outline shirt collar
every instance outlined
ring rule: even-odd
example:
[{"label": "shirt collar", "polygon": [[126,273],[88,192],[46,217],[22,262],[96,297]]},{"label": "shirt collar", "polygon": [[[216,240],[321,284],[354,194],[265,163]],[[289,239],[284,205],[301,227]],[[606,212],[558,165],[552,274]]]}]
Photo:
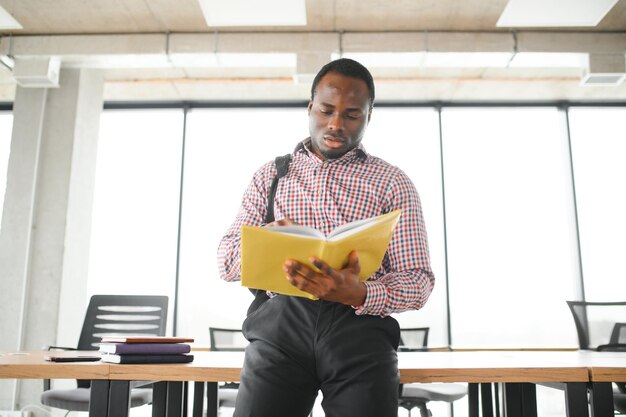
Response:
[{"label": "shirt collar", "polygon": [[[344,163],[348,163],[357,160],[361,162],[365,162],[369,159],[369,155],[366,151],[362,143],[359,143],[359,145],[342,156],[334,161],[340,161]],[[311,146],[311,138],[309,137],[298,143],[293,153],[303,153],[308,154],[309,157],[313,157],[319,160],[319,157],[312,151]]]}]

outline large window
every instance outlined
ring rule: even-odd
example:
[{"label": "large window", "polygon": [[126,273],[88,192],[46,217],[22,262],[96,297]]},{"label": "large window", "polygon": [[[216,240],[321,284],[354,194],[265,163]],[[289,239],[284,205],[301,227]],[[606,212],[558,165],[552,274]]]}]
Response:
[{"label": "large window", "polygon": [[590,301],[623,301],[626,293],[626,268],[622,260],[626,251],[626,192],[626,134],[626,108],[576,108],[570,110],[571,135],[582,257],[586,299]]},{"label": "large window", "polygon": [[477,109],[446,109],[443,113],[443,145],[452,334],[454,347],[562,347],[575,345],[576,338],[565,300],[572,299],[578,279],[573,202],[564,116],[555,108],[515,108],[507,109],[481,108]]},{"label": "large window", "polygon": [[173,302],[175,288],[178,215],[183,114],[180,110],[134,111],[107,111],[102,114],[98,150],[88,284],[88,294],[106,293],[147,294],[169,295],[170,307],[168,331],[172,332]]},{"label": "large window", "polygon": [[[447,307],[451,308],[451,334],[453,347],[515,347],[576,346],[576,336],[564,301],[578,297],[582,271],[588,299],[614,299],[624,284],[617,278],[623,269],[619,262],[626,226],[622,214],[626,209],[623,192],[626,173],[621,162],[625,157],[624,108],[570,108],[571,162],[565,111],[553,107],[483,108],[442,107],[440,132],[438,111],[433,108],[409,108],[377,107],[363,143],[368,151],[402,168],[412,178],[421,196],[429,236],[432,264],[437,279],[435,289],[425,309],[396,316],[403,326],[430,325],[432,346],[446,346],[448,327]],[[183,109],[107,111],[102,116],[97,172],[89,283],[89,293],[109,290],[175,293],[176,266],[179,262],[179,331],[207,341],[207,326],[239,326],[251,295],[237,284],[223,282],[218,278],[215,255],[219,240],[234,217],[252,173],[266,161],[291,151],[296,143],[308,135],[305,105],[292,108],[194,108],[188,111],[185,131]],[[178,255],[178,219],[183,130],[186,134],[179,260]],[[0,128],[8,131],[10,117],[2,114]],[[3,155],[8,154],[8,139],[0,143]],[[582,255],[579,263],[578,236]]]},{"label": "large window", "polygon": [[195,109],[189,112],[188,117],[183,199],[183,211],[180,272],[180,334],[191,334],[201,343],[208,343],[208,327],[240,327],[252,297],[249,291],[238,283],[223,282],[218,276],[216,254],[221,237],[235,218],[244,192],[253,174],[261,165],[277,156],[292,152],[297,142],[307,137],[307,113],[304,107],[281,109]]},{"label": "large window", "polygon": [[7,173],[12,131],[12,126],[13,120],[12,113],[0,111],[0,224],[1,224],[4,202],[4,198],[6,189]]},{"label": "large window", "polygon": [[429,327],[429,346],[436,347],[447,346],[446,280],[444,234],[442,202],[441,162],[438,113],[433,108],[388,108],[383,107],[375,109],[363,142],[366,150],[373,155],[381,158],[401,168],[412,180],[420,195],[428,236],[432,268],[436,278],[435,287],[426,306],[421,310],[401,313],[394,316],[402,327]]},{"label": "large window", "polygon": [[[577,347],[574,325],[565,301],[581,297],[583,281],[587,299],[595,301],[620,299],[626,288],[620,254],[625,253],[626,213],[626,173],[625,108],[610,108],[502,107],[376,107],[363,143],[368,152],[402,168],[414,182],[420,194],[425,217],[436,284],[430,300],[423,310],[395,315],[402,327],[431,327],[430,347],[447,346],[449,331],[453,348],[507,347],[512,348]],[[155,110],[127,110],[105,111],[101,119],[88,292],[160,293],[173,297],[178,290],[177,334],[194,337],[199,345],[208,345],[208,327],[240,327],[252,295],[237,283],[226,283],[218,278],[216,255],[218,243],[237,213],[241,197],[255,170],[272,158],[292,151],[296,143],[308,135],[306,105],[289,108],[252,107]],[[543,416],[564,415],[561,392],[538,388],[539,407]],[[8,151],[7,117],[0,113],[0,176],[7,170],[1,165]],[[467,415],[466,399],[454,404],[456,417]],[[448,406],[433,403],[433,411],[445,416]],[[179,227],[179,203],[182,208]]]}]

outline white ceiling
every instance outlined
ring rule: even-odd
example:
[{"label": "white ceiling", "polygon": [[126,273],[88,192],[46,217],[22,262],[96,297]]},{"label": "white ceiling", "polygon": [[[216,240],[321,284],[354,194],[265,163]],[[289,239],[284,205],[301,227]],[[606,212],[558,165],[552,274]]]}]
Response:
[{"label": "white ceiling", "polygon": [[[0,5],[24,27],[20,30],[0,30],[0,56],[8,54],[18,59],[59,57],[63,67],[98,67],[105,73],[105,100],[304,100],[308,98],[310,77],[321,64],[334,56],[376,52],[379,59],[369,55],[354,55],[368,63],[377,83],[378,100],[411,101],[512,100],[626,100],[626,83],[612,87],[589,87],[579,85],[589,54],[612,58],[603,62],[618,62],[617,68],[626,51],[626,0],[619,0],[595,27],[499,27],[495,25],[508,3],[504,0],[306,0],[307,24],[303,26],[251,27],[208,27],[198,0],[0,0]],[[12,101],[16,85],[10,70],[0,64],[0,101]]]}]

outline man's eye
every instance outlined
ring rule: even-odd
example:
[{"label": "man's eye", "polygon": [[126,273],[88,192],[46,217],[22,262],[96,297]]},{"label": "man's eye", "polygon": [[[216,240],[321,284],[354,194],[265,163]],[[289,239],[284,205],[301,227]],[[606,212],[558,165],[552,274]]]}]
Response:
[{"label": "man's eye", "polygon": [[359,119],[359,116],[355,115],[348,115],[346,116],[348,119],[355,120]]},{"label": "man's eye", "polygon": [[328,115],[332,114],[332,111],[330,110],[325,109],[321,109],[320,112],[323,114]]}]

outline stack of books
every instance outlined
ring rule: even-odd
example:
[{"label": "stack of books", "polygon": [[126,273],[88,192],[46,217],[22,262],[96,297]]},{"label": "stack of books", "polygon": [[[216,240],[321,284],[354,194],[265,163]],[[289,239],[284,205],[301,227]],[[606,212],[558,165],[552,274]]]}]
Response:
[{"label": "stack of books", "polygon": [[101,361],[110,363],[125,364],[158,363],[188,363],[193,361],[193,355],[190,355],[191,347],[188,343],[194,342],[194,339],[178,337],[103,337],[101,341],[99,350],[102,356]]}]

